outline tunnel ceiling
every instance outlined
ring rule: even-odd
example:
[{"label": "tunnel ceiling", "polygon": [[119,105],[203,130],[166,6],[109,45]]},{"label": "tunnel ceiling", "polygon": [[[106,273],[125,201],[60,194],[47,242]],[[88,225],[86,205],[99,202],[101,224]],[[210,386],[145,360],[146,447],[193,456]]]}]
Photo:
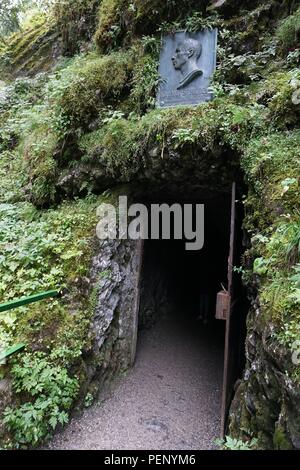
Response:
[{"label": "tunnel ceiling", "polygon": [[231,150],[220,147],[217,147],[213,150],[205,153],[196,147],[191,146],[176,151],[168,149],[165,150],[163,155],[155,148],[150,151],[150,156],[145,158],[145,163],[132,184],[132,190],[134,194],[142,194],[145,199],[188,199],[211,199],[221,195],[230,193],[233,180],[237,182],[238,186],[243,186],[243,178],[239,163],[239,155]]}]

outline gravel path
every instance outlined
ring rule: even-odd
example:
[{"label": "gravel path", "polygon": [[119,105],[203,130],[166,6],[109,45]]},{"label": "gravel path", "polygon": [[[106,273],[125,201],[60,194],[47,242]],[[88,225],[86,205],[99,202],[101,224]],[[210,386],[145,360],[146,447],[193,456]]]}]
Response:
[{"label": "gravel path", "polygon": [[219,438],[222,367],[222,343],[216,339],[216,331],[210,330],[195,323],[192,328],[186,329],[183,325],[171,323],[165,319],[150,330],[140,332],[136,363],[133,369],[117,383],[110,395],[104,402],[95,404],[81,415],[72,419],[68,427],[60,433],[48,444],[47,448],[56,449],[155,450],[179,450],[214,449],[214,439]]}]

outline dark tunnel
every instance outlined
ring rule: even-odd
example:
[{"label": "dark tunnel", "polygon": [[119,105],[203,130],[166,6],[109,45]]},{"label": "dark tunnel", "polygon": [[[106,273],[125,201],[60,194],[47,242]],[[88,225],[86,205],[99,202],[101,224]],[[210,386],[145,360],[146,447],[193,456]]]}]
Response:
[{"label": "dark tunnel", "polygon": [[[168,343],[170,335],[174,334],[174,341],[179,341],[179,337],[175,332],[179,333],[189,343],[193,342],[201,348],[205,347],[209,363],[218,370],[220,375],[223,375],[226,321],[216,318],[216,302],[218,292],[228,290],[228,261],[230,242],[231,204],[231,195],[227,194],[196,202],[204,205],[204,244],[202,249],[197,251],[186,250],[186,239],[154,240],[144,240],[139,321],[139,331],[138,350],[142,347],[143,339],[143,331],[152,328],[159,328],[159,324],[167,326],[162,337]],[[238,305],[234,323],[235,337],[231,346],[235,351],[232,367],[234,380],[238,379],[241,375],[245,360],[244,355],[245,323],[247,303],[240,279],[236,283],[236,290],[235,294],[238,300]],[[235,242],[238,258],[242,253],[242,232],[241,227],[242,217],[237,217],[237,236]],[[182,201],[181,205],[186,204],[196,204],[192,201]],[[172,201],[163,201],[158,202],[171,205]],[[217,406],[221,406],[221,389],[220,392],[220,402]],[[219,354],[213,355],[217,350]]]}]

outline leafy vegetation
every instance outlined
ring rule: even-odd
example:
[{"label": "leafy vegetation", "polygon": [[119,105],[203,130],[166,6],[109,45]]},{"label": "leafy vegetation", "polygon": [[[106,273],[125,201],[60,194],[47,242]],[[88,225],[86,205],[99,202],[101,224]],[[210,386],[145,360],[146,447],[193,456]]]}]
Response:
[{"label": "leafy vegetation", "polygon": [[133,66],[133,56],[130,50],[129,52],[115,53],[110,55],[97,57],[92,55],[87,57],[78,58],[66,71],[61,80],[66,80],[66,88],[62,91],[58,97],[58,104],[62,109],[62,118],[71,120],[71,125],[83,125],[90,122],[97,114],[103,105],[103,101],[116,101],[122,93],[126,93],[126,87],[129,81]]},{"label": "leafy vegetation", "polygon": [[224,441],[220,439],[215,442],[223,449],[221,450],[234,450],[238,451],[253,450],[256,448],[258,442],[256,438],[251,439],[251,441],[246,442],[233,438],[229,437],[231,436],[226,436]]},{"label": "leafy vegetation", "polygon": [[68,421],[68,412],[71,407],[73,402],[77,395],[79,388],[78,379],[69,377],[67,369],[61,366],[57,366],[42,353],[35,353],[33,354],[27,354],[22,357],[20,364],[16,364],[12,369],[12,373],[14,378],[13,385],[16,393],[25,395],[32,400],[27,401],[18,407],[13,408],[7,407],[4,413],[4,422],[7,426],[9,431],[13,433],[19,448],[37,444],[42,439],[50,436],[59,424],[64,426]]},{"label": "leafy vegetation", "polygon": [[[81,280],[88,274],[89,264],[96,221],[97,200],[92,199],[67,204],[55,210],[40,212],[28,203],[12,204],[0,204],[1,221],[0,236],[1,254],[0,258],[1,300],[9,300],[53,288],[63,290],[65,296],[63,300],[55,299],[16,309],[1,315],[0,324],[0,338],[1,348],[12,345],[17,341],[24,341],[28,346],[29,353],[25,356],[23,365],[16,364],[10,372],[14,381],[16,393],[20,396],[19,405],[5,411],[5,420],[11,433],[12,439],[16,444],[35,444],[40,438],[48,436],[50,429],[55,429],[57,422],[66,422],[66,412],[70,407],[78,390],[78,381],[68,376],[71,365],[75,371],[80,363],[82,347],[88,347],[89,337],[89,325],[93,307],[93,301]],[[5,364],[0,369],[1,375],[5,374]]]}]

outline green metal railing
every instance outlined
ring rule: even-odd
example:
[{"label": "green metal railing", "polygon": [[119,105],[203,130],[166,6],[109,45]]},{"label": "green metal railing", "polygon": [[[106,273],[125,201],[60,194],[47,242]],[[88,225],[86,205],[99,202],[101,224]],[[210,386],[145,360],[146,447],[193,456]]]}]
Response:
[{"label": "green metal railing", "polygon": [[5,303],[0,304],[0,313],[26,305],[35,302],[48,298],[58,297],[60,294],[60,292],[55,290],[51,290],[53,291],[49,291],[27,297],[25,297],[21,299],[15,300]]},{"label": "green metal railing", "polygon": [[[49,298],[60,297],[61,293],[55,290],[44,292],[30,296],[15,300],[0,304],[0,313],[1,313],[23,306],[36,302]],[[19,352],[23,351],[26,345],[22,343],[20,343],[0,352],[0,362]]]},{"label": "green metal railing", "polygon": [[25,344],[21,343],[20,343],[0,352],[0,362],[4,360],[18,352],[21,352],[26,346]]}]

